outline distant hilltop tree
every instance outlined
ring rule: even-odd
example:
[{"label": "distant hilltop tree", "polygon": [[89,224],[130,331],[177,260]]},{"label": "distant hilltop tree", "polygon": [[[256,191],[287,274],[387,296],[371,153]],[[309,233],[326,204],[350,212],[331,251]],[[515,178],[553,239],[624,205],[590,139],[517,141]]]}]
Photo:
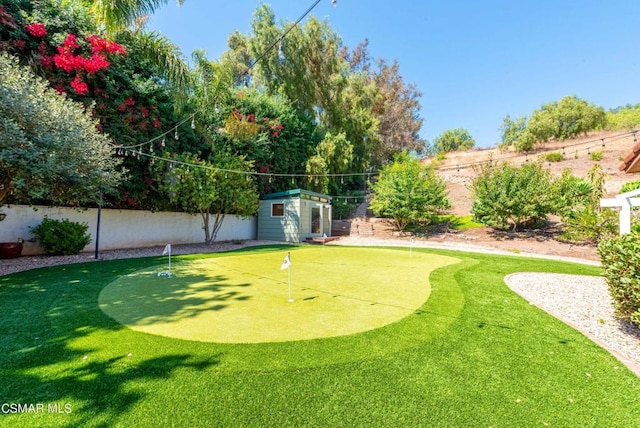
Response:
[{"label": "distant hilltop tree", "polygon": [[463,128],[456,128],[454,129],[446,130],[434,140],[433,147],[437,153],[448,152],[471,149],[475,146],[475,141],[467,130]]},{"label": "distant hilltop tree", "polygon": [[520,152],[532,150],[538,144],[542,144],[552,140],[562,141],[571,138],[596,130],[606,128],[607,116],[603,108],[591,104],[586,101],[575,96],[566,96],[559,101],[545,104],[540,108],[534,111],[528,119],[524,116],[514,120],[506,116],[501,127],[502,135],[501,149],[513,146]]}]

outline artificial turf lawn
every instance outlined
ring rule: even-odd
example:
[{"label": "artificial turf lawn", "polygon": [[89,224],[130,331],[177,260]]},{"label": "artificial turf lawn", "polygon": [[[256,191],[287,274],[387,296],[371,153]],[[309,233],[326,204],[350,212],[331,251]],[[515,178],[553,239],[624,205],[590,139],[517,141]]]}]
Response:
[{"label": "artificial turf lawn", "polygon": [[286,252],[200,259],[175,265],[171,277],[158,276],[158,272],[166,270],[167,266],[155,266],[120,277],[103,289],[98,299],[102,310],[117,321],[137,331],[183,339],[225,343],[255,343],[303,340],[352,334],[381,327],[406,317],[425,303],[430,291],[428,277],[433,270],[458,261],[450,257],[421,253],[410,254],[386,249],[362,249],[350,251],[335,247],[320,248],[315,246],[293,252],[291,298],[289,303],[289,271],[279,269]]},{"label": "artificial turf lawn", "polygon": [[[599,274],[595,267],[526,258],[414,249],[414,253],[443,254],[462,261],[434,270],[430,276],[431,292],[425,304],[404,319],[379,328],[351,335],[322,339],[260,344],[220,344],[174,339],[134,331],[114,321],[98,308],[98,295],[104,287],[120,277],[160,263],[160,259],[121,260],[39,269],[0,278],[0,327],[4,333],[0,348],[0,394],[6,403],[69,403],[72,413],[0,414],[0,424],[7,426],[368,426],[594,426],[621,427],[640,426],[640,380],[614,358],[574,330],[531,305],[508,289],[503,281],[505,274],[522,271]],[[282,248],[262,248],[208,256],[213,257],[282,253]],[[203,256],[182,256],[179,260],[196,260]]]}]

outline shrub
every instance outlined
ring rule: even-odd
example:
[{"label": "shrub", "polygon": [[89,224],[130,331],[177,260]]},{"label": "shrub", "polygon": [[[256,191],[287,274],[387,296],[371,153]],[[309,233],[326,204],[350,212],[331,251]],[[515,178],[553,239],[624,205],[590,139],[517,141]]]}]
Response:
[{"label": "shrub", "polygon": [[599,161],[603,159],[603,152],[601,151],[593,151],[595,152],[590,152],[589,156],[591,160],[595,161]]},{"label": "shrub", "polygon": [[602,171],[600,164],[595,164],[588,173],[587,179],[583,179],[573,175],[569,169],[563,171],[562,176],[555,180],[553,193],[555,205],[554,214],[561,216],[563,225],[562,239],[574,242],[588,242],[597,243],[601,240],[613,236],[617,233],[617,213],[613,210],[600,208],[600,200],[604,193],[605,175]]},{"label": "shrub", "polygon": [[348,199],[342,200],[334,199],[332,202],[332,213],[334,219],[341,219],[346,218],[357,208],[357,203],[353,202]]},{"label": "shrub", "polygon": [[637,181],[631,181],[624,184],[621,188],[620,193],[624,193],[632,191],[638,189],[640,189],[640,180],[635,180]]},{"label": "shrub", "polygon": [[471,186],[474,200],[472,208],[473,220],[497,229],[507,230],[510,226],[515,230],[519,228],[530,228],[539,226],[546,220],[546,216],[554,211],[554,202],[552,192],[552,177],[549,171],[542,168],[539,162],[523,164],[520,168],[507,163],[503,163],[496,166],[486,165],[481,167],[476,178]]},{"label": "shrub", "polygon": [[78,254],[87,245],[91,242],[90,236],[87,232],[89,226],[85,223],[73,222],[67,219],[59,220],[53,220],[45,217],[40,225],[31,228],[31,231],[44,249],[46,253],[53,255],[67,255]]},{"label": "shrub", "polygon": [[543,157],[544,160],[550,162],[559,162],[565,159],[562,153],[558,152],[552,152],[545,154]]},{"label": "shrub", "polygon": [[640,327],[640,235],[633,233],[602,241],[597,248],[603,267],[603,275],[607,282],[610,293],[614,301],[614,306],[618,316]]}]

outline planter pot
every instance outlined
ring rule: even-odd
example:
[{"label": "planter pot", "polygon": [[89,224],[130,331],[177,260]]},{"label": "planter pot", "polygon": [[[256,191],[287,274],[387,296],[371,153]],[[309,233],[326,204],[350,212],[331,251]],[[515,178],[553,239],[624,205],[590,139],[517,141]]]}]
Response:
[{"label": "planter pot", "polygon": [[8,259],[20,257],[23,248],[23,244],[18,242],[11,242],[7,243],[0,243],[0,259]]}]

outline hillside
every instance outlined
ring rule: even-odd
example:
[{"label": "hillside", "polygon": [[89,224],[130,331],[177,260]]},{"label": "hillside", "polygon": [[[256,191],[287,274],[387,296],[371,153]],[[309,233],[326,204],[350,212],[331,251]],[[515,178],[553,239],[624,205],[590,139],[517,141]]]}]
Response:
[{"label": "hillside", "polygon": [[[618,193],[622,185],[627,182],[640,179],[640,174],[627,174],[618,170],[618,166],[634,145],[634,135],[625,131],[603,131],[591,133],[583,137],[561,142],[551,142],[542,146],[534,152],[519,154],[512,150],[501,152],[498,148],[478,149],[448,153],[446,157],[437,167],[438,174],[447,182],[450,198],[452,205],[452,212],[458,215],[466,215],[470,213],[472,204],[471,195],[468,186],[476,176],[475,167],[490,160],[510,162],[517,166],[528,161],[533,161],[547,153],[554,152],[565,153],[564,161],[556,162],[544,162],[544,166],[556,175],[560,175],[564,169],[570,168],[576,176],[585,177],[594,164],[599,163],[607,176],[605,188],[607,194],[612,195]],[[602,151],[603,155],[600,161],[590,160],[590,153]]]}]

